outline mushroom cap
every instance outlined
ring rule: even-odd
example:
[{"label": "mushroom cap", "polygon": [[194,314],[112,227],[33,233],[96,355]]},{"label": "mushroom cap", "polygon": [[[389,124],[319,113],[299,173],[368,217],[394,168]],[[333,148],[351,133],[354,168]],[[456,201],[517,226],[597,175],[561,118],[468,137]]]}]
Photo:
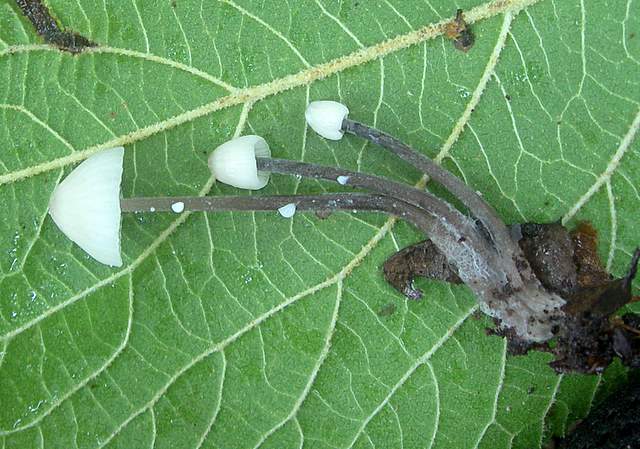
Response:
[{"label": "mushroom cap", "polygon": [[231,140],[221,145],[214,150],[209,157],[208,162],[209,167],[215,179],[238,188],[257,190],[266,187],[271,173],[257,170],[256,157],[271,158],[271,152],[267,143],[262,137],[254,135],[245,135]]},{"label": "mushroom cap", "polygon": [[49,203],[49,213],[60,230],[70,239],[97,261],[107,265],[119,267],[123,264],[120,252],[120,228],[121,224],[120,189],[123,167],[124,147],[119,147],[101,151],[91,156],[72,171],[54,190]]},{"label": "mushroom cap", "polygon": [[332,140],[340,140],[344,134],[342,127],[343,120],[348,116],[349,112],[348,108],[343,104],[333,101],[314,101],[309,104],[305,112],[305,118],[310,127],[324,138]]}]

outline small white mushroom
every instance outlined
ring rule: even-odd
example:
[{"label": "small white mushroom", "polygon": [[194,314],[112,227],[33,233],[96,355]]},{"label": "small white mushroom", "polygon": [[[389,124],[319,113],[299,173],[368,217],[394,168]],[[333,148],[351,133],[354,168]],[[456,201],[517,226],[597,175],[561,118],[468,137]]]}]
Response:
[{"label": "small white mushroom", "polygon": [[296,204],[294,203],[289,203],[279,208],[278,211],[281,216],[285,218],[291,218],[295,215],[296,209]]},{"label": "small white mushroom", "polygon": [[172,211],[179,214],[183,212],[185,208],[184,202],[176,202],[171,205],[171,207]]},{"label": "small white mushroom", "polygon": [[120,228],[121,224],[120,189],[122,175],[124,148],[118,147],[96,153],[83,162],[68,175],[54,190],[49,203],[49,213],[58,227],[64,234],[92,257],[103,264],[119,267],[123,265],[120,250]]},{"label": "small white mushroom", "polygon": [[339,140],[343,137],[344,133],[342,129],[342,122],[348,116],[349,112],[348,108],[343,104],[333,101],[314,101],[308,105],[305,114],[306,120],[310,127],[324,138],[332,140]]},{"label": "small white mushroom", "polygon": [[267,143],[262,137],[254,135],[248,135],[233,139],[219,146],[213,151],[208,160],[209,167],[215,179],[238,188],[257,190],[266,186],[269,180],[270,173],[257,170],[256,157],[268,158],[272,155]]}]

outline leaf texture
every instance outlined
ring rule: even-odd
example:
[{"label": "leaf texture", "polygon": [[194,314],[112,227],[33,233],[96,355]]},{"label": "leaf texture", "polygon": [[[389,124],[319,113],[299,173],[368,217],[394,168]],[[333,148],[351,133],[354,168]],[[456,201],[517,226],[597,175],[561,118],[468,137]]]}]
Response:
[{"label": "leaf texture", "polygon": [[[386,256],[422,238],[412,227],[382,215],[337,213],[324,220],[302,213],[287,221],[275,213],[129,214],[123,220],[123,268],[114,270],[96,263],[59,233],[46,211],[55,184],[79,162],[100,149],[125,145],[124,196],[236,194],[236,190],[211,182],[206,162],[209,151],[235,135],[260,134],[268,140],[275,156],[357,169],[423,186],[421,175],[377,148],[350,137],[338,142],[324,141],[304,126],[304,108],[313,99],[337,99],[349,105],[351,116],[400,137],[447,167],[484,195],[507,222],[591,220],[600,232],[601,256],[613,272],[621,275],[638,240],[640,156],[639,18],[636,1],[463,0],[457,3],[472,24],[477,43],[465,54],[443,36],[443,25],[456,14],[452,3],[444,0],[308,0],[297,2],[255,0],[112,2],[53,0],[46,2],[61,24],[99,45],[75,56],[44,44],[11,0],[0,1],[0,319],[0,448],[184,447],[189,448],[540,448],[551,434],[561,434],[625,373],[615,366],[602,377],[554,375],[544,354],[508,358],[504,340],[484,335],[490,321],[478,316],[475,300],[466,288],[421,281],[426,300],[408,303],[384,282],[379,269]],[[339,186],[275,175],[264,193],[314,193],[339,190]]]}]

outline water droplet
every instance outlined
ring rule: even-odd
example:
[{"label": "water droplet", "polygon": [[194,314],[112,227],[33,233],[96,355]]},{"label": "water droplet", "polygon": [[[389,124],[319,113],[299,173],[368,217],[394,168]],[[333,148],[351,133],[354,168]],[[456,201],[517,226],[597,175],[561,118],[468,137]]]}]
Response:
[{"label": "water droplet", "polygon": [[350,177],[348,176],[344,176],[342,175],[337,177],[337,182],[342,185],[346,185],[349,181]]},{"label": "water droplet", "polygon": [[184,210],[185,206],[183,202],[176,202],[171,205],[171,208],[174,213],[182,213]]},{"label": "water droplet", "polygon": [[28,411],[32,413],[35,413],[40,407],[40,406],[46,402],[46,400],[40,400],[34,405],[29,405],[28,407]]},{"label": "water droplet", "polygon": [[459,87],[457,91],[461,98],[467,98],[472,94],[466,88],[460,87]]},{"label": "water droplet", "polygon": [[296,206],[295,203],[289,203],[279,208],[278,211],[281,216],[285,218],[292,218],[295,214],[296,210]]}]

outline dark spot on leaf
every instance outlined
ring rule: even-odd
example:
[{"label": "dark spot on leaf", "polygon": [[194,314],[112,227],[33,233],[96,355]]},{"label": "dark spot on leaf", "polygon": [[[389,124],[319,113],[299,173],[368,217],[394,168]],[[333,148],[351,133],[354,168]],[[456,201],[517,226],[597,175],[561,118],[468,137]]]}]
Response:
[{"label": "dark spot on leaf", "polygon": [[320,210],[315,213],[316,217],[319,219],[323,220],[329,217],[332,213],[332,211],[327,209],[328,210]]},{"label": "dark spot on leaf", "polygon": [[409,299],[420,299],[423,293],[413,285],[414,278],[417,276],[454,283],[460,283],[462,282],[455,271],[449,264],[446,258],[430,240],[427,240],[406,248],[391,256],[385,263],[383,268],[385,279],[394,287]]},{"label": "dark spot on leaf", "polygon": [[555,442],[555,449],[628,449],[640,447],[640,409],[640,380],[637,373],[631,373],[631,381],[593,409],[589,415],[574,428],[566,438]]},{"label": "dark spot on leaf", "polygon": [[73,54],[78,54],[88,47],[93,47],[97,45],[83,36],[70,30],[66,30],[62,29],[49,10],[40,0],[15,0],[23,15],[32,23],[37,34],[44,39],[46,43],[54,45],[63,51],[69,52]]},{"label": "dark spot on leaf", "polygon": [[377,313],[377,315],[381,317],[385,317],[390,316],[394,314],[396,310],[396,305],[393,303],[389,303],[381,308]]},{"label": "dark spot on leaf", "polygon": [[455,48],[466,53],[474,45],[475,39],[470,27],[464,20],[464,14],[462,9],[458,9],[454,20],[446,25],[445,30],[445,36],[449,39],[453,41]]}]

